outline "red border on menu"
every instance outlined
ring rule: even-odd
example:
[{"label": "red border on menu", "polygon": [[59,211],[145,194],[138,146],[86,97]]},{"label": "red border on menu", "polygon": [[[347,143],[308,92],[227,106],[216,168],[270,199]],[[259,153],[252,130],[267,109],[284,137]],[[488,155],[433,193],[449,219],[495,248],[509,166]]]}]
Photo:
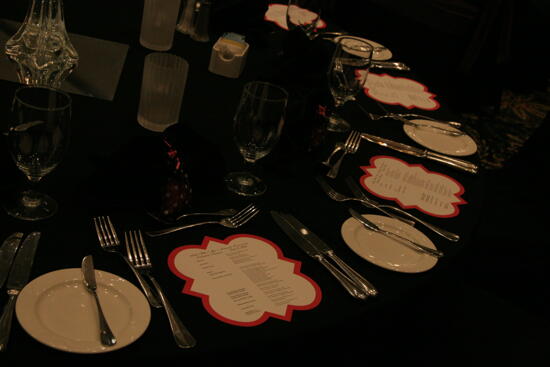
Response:
[{"label": "red border on menu", "polygon": [[[286,18],[284,19],[286,24],[282,24],[278,19],[274,18],[269,18],[268,16],[272,7],[274,8],[277,7],[286,8],[289,6],[288,5],[276,3],[272,3],[268,4],[268,9],[264,15],[264,21],[274,22],[277,26],[283,29],[289,31],[288,27],[286,23]],[[327,27],[326,23],[323,19],[319,19],[319,23],[316,27],[316,29],[322,29]],[[284,12],[285,12],[286,15],[286,9]]]},{"label": "red border on menu", "polygon": [[[300,272],[301,265],[300,261],[291,259],[284,256],[282,250],[275,244],[269,240],[259,236],[248,234],[236,234],[228,237],[223,240],[208,236],[204,237],[201,245],[186,245],[175,248],[170,254],[168,258],[168,265],[171,271],[177,276],[185,281],[185,285],[181,292],[193,296],[201,298],[204,307],[212,316],[226,323],[238,326],[250,327],[259,325],[265,322],[271,317],[281,319],[287,321],[291,321],[293,310],[307,310],[315,307],[321,302],[321,290],[317,283],[306,275]],[[274,314],[270,312],[264,312],[262,316],[253,322],[242,322],[233,320],[223,316],[214,310],[209,301],[210,295],[193,291],[192,288],[195,280],[181,273],[175,266],[174,260],[178,253],[187,249],[206,249],[210,241],[214,241],[218,243],[228,244],[233,240],[242,237],[254,238],[272,246],[275,250],[279,260],[286,261],[294,264],[294,274],[303,278],[311,284],[315,290],[315,297],[310,304],[301,306],[289,304],[284,315]]]},{"label": "red border on menu", "polygon": [[[455,179],[447,175],[437,172],[431,171],[421,164],[411,164],[401,159],[392,156],[384,155],[372,156],[369,161],[370,166],[362,166],[360,167],[365,173],[359,180],[362,187],[372,194],[382,199],[394,201],[403,209],[416,209],[424,213],[434,217],[445,218],[449,218],[457,216],[460,212],[459,205],[463,205],[468,203],[461,196],[465,191],[464,187]],[[447,215],[441,215],[428,211],[417,205],[405,205],[397,196],[385,196],[371,189],[364,183],[366,179],[373,176],[368,170],[377,168],[376,160],[380,158],[386,158],[398,161],[409,167],[413,168],[417,167],[423,170],[427,174],[440,176],[455,183],[460,190],[452,195],[458,199],[450,204],[454,208],[453,212]]]}]

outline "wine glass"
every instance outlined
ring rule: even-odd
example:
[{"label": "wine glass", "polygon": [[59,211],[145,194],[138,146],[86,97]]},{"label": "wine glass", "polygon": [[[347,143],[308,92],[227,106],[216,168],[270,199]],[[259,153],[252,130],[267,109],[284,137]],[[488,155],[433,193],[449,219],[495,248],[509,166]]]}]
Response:
[{"label": "wine glass", "polygon": [[[234,117],[233,132],[235,142],[246,163],[254,165],[256,161],[268,155],[279,140],[283,126],[288,97],[287,91],[283,88],[267,82],[253,81],[245,85],[238,108]],[[268,189],[264,181],[249,171],[245,172],[232,172],[226,176],[225,181],[228,189],[240,195],[247,196],[257,196],[262,194]]]},{"label": "wine glass", "polygon": [[[69,140],[71,113],[71,99],[68,94],[51,88],[38,86],[23,86],[16,90],[12,104],[12,111],[11,124],[7,133],[7,143],[12,157],[18,169],[22,171],[31,185],[38,183],[47,174],[54,170],[61,161]],[[40,220],[50,217],[56,213],[58,205],[54,199],[47,195],[36,191],[31,188],[21,192],[10,202],[5,204],[5,208],[9,215],[19,219],[30,221]]]},{"label": "wine glass", "polygon": [[286,21],[289,32],[296,29],[300,29],[305,33],[308,38],[313,39],[316,37],[316,32],[320,19],[321,11],[321,7],[318,0],[289,0],[286,15]]},{"label": "wine glass", "polygon": [[[353,37],[342,36],[338,38],[328,72],[328,83],[330,91],[334,101],[334,109],[338,109],[350,100],[354,100],[356,95],[363,89],[365,84],[372,60],[373,46],[367,42]],[[342,118],[337,112],[333,111],[328,114],[327,131],[343,132],[350,129],[349,123]]]}]

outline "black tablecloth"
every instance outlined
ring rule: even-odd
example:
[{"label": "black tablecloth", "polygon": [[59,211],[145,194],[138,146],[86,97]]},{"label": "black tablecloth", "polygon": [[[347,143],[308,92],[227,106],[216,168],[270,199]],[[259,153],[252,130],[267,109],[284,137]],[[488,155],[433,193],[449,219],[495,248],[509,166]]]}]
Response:
[{"label": "black tablecloth", "polygon": [[[32,278],[60,269],[79,267],[83,256],[93,254],[96,268],[114,273],[137,284],[131,272],[119,257],[105,252],[99,247],[92,221],[92,216],[109,215],[119,230],[159,228],[159,224],[144,212],[147,195],[155,187],[163,136],[177,142],[193,188],[192,209],[240,208],[251,200],[229,193],[223,185],[223,176],[244,164],[231,138],[232,118],[245,82],[258,79],[269,80],[288,87],[291,95],[290,114],[280,142],[271,154],[258,163],[269,187],[265,195],[255,200],[263,212],[251,222],[237,231],[219,226],[198,227],[166,236],[147,240],[158,279],[177,312],[199,342],[194,349],[184,350],[176,348],[163,310],[152,310],[151,322],[144,335],[131,345],[111,353],[85,356],[90,362],[117,359],[145,359],[182,361],[219,359],[231,364],[245,363],[259,357],[269,359],[285,356],[300,357],[342,354],[343,358],[356,359],[358,355],[382,358],[388,342],[395,336],[399,343],[400,325],[391,321],[403,318],[412,299],[428,292],[453,292],[445,287],[445,280],[461,260],[461,253],[470,246],[470,235],[476,227],[483,202],[483,173],[473,175],[417,158],[400,154],[363,142],[360,152],[344,160],[341,175],[331,183],[345,191],[344,177],[358,178],[364,174],[358,166],[367,164],[373,155],[392,155],[411,163],[421,163],[429,169],[449,175],[464,185],[466,202],[457,218],[433,218],[415,210],[414,214],[461,235],[459,243],[452,243],[429,232],[423,231],[447,256],[426,273],[406,274],[382,269],[358,257],[347,247],[340,234],[340,226],[349,216],[346,206],[329,199],[314,181],[315,174],[325,174],[326,168],[319,163],[346,134],[323,133],[313,111],[317,101],[327,101],[321,71],[330,51],[330,43],[320,40],[306,44],[311,50],[302,50],[302,65],[291,65],[285,56],[300,50],[286,43],[286,34],[267,22],[249,34],[251,47],[244,72],[239,79],[230,79],[208,72],[211,48],[219,33],[213,32],[211,42],[200,43],[176,32],[173,48],[169,52],[186,58],[190,67],[179,123],[162,134],[146,131],[136,121],[144,56],[151,52],[138,43],[142,4],[127,3],[123,5],[103,3],[106,10],[78,8],[67,3],[66,15],[69,32],[129,44],[129,50],[114,101],[107,101],[73,94],[73,128],[71,145],[61,165],[44,179],[41,188],[60,202],[59,213],[44,222],[24,223],[0,213],[0,239],[13,232],[39,230],[43,233],[32,272]],[[302,262],[302,271],[318,283],[324,293],[321,303],[313,310],[295,312],[291,322],[273,319],[255,327],[238,327],[221,322],[208,314],[198,298],[180,293],[184,282],[169,271],[167,263],[168,254],[177,246],[199,244],[206,235],[221,239],[236,233],[245,233],[264,237],[279,245],[285,256]],[[314,260],[305,256],[275,224],[269,214],[269,209],[291,212],[331,245],[342,258],[372,282],[381,291],[379,296],[362,302],[350,297],[328,272]],[[81,360],[84,356],[54,350],[34,340],[14,321],[10,343],[0,360]],[[352,101],[340,112],[358,129],[412,144],[398,123],[372,123]],[[2,141],[0,158],[1,188],[5,196],[24,183],[23,175],[16,170]],[[4,81],[0,85],[2,116],[7,116],[11,97],[18,84]],[[380,106],[361,94],[356,103],[380,114]],[[445,107],[430,114],[436,117],[454,117]],[[386,105],[387,110],[402,112],[403,108]],[[13,8],[13,20],[18,20],[17,9]],[[422,75],[405,74],[421,81]],[[376,213],[357,206],[362,213]],[[218,31],[233,31],[230,26]],[[444,106],[444,96],[437,96]]]}]

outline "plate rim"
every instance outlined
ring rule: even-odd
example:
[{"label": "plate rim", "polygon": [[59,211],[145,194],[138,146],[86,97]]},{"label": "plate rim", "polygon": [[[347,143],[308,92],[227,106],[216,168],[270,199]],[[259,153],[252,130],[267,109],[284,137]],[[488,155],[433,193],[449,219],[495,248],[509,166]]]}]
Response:
[{"label": "plate rim", "polygon": [[389,55],[388,57],[377,57],[373,56],[371,60],[380,61],[384,61],[392,59],[393,55],[393,53],[390,49],[385,46],[384,45],[372,40],[362,37],[351,35],[341,35],[334,38],[334,42],[338,42],[338,39],[345,37],[348,38],[353,38],[370,43],[373,47],[382,47],[386,49]]},{"label": "plate rim", "polygon": [[[413,126],[403,123],[403,129],[406,135],[411,139],[417,143],[427,148],[440,153],[448,155],[464,157],[473,155],[478,151],[478,147],[476,142],[470,135],[466,134],[463,136],[473,143],[473,151],[471,150],[462,153],[455,150],[453,151],[442,149],[426,143],[424,139],[421,139],[414,133],[420,129]],[[422,121],[422,123],[431,123],[432,121],[425,119],[413,119],[412,122],[418,121]],[[456,137],[448,136],[454,139],[464,137]],[[442,137],[445,138],[445,136]]]},{"label": "plate rim", "polygon": [[[47,346],[60,351],[78,354],[95,354],[108,352],[118,350],[131,344],[139,339],[147,330],[151,320],[151,309],[147,300],[143,294],[134,284],[122,277],[107,271],[95,269],[98,283],[99,284],[106,280],[116,280],[120,284],[124,284],[124,288],[117,288],[118,293],[125,294],[127,301],[134,307],[139,308],[139,312],[133,312],[132,314],[141,316],[138,318],[133,318],[129,324],[133,325],[134,333],[126,339],[121,339],[121,334],[117,335],[118,341],[114,346],[110,347],[103,346],[98,339],[97,346],[90,348],[91,343],[86,343],[87,348],[80,348],[73,344],[67,343],[63,347],[51,340],[47,340],[42,333],[48,333],[46,328],[37,327],[40,323],[36,322],[37,316],[27,314],[23,312],[22,308],[29,302],[36,299],[44,292],[39,292],[35,294],[28,293],[35,287],[39,286],[43,282],[50,282],[48,289],[57,284],[73,280],[77,274],[81,274],[81,268],[65,268],[48,272],[37,277],[32,280],[23,288],[18,296],[15,308],[15,313],[20,325],[30,337]],[[72,339],[66,338],[62,338],[66,341],[70,341]],[[128,295],[129,292],[134,294]],[[27,301],[26,297],[30,297]],[[57,282],[55,277],[58,277]]]},{"label": "plate rim", "polygon": [[[361,254],[351,245],[347,242],[350,240],[345,232],[346,227],[353,225],[355,229],[358,226],[362,226],[355,218],[349,217],[342,223],[341,230],[341,236],[348,247],[357,255],[372,264],[387,270],[393,271],[406,274],[413,274],[426,272],[434,267],[438,263],[438,259],[428,255],[421,257],[427,260],[426,261],[430,260],[425,267],[420,268],[420,270],[405,270],[389,266],[382,262],[377,262],[372,259]],[[396,219],[380,215],[368,214],[360,214],[376,224],[379,224],[378,221],[381,217],[385,221],[395,221],[409,229],[411,229],[416,232],[427,241],[421,243],[436,250],[435,244],[423,233],[417,229],[405,223],[400,222]],[[383,236],[373,232],[372,235]],[[365,227],[364,230],[369,231]]]}]

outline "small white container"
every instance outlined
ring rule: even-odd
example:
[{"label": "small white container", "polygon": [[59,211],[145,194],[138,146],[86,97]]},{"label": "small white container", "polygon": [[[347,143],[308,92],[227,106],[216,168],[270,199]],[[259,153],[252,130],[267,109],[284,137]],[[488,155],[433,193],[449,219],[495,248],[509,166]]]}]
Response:
[{"label": "small white container", "polygon": [[244,68],[249,47],[248,43],[234,35],[230,39],[224,36],[220,37],[213,47],[209,67],[210,72],[230,78],[238,78]]}]

